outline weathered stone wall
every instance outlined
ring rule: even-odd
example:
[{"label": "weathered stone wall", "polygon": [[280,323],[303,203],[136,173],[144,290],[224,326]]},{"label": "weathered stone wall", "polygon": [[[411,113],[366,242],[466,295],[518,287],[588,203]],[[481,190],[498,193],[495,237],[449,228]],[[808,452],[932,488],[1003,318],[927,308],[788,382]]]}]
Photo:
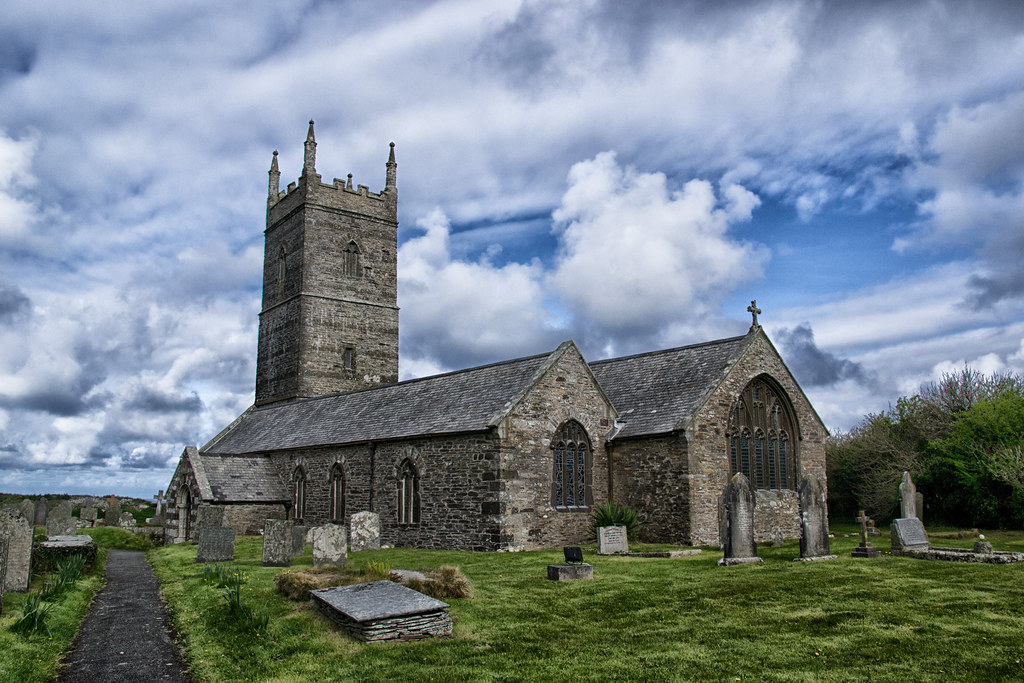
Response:
[{"label": "weathered stone wall", "polygon": [[222,522],[222,526],[233,528],[240,535],[255,535],[261,532],[267,519],[285,519],[284,507],[279,504],[223,504],[224,514]]},{"label": "weathered stone wall", "polygon": [[[323,449],[306,449],[272,455],[272,461],[287,488],[291,493],[294,472],[300,467],[305,471],[305,512],[300,521],[306,526],[318,526],[330,522],[347,524],[352,513],[370,509],[370,446],[363,444],[355,446],[346,446]],[[330,471],[336,462],[343,468],[346,482],[344,519],[336,520],[330,518]],[[291,510],[290,517],[295,519],[296,511]]]},{"label": "weathered stone wall", "polygon": [[[826,432],[815,412],[771,343],[759,328],[748,340],[745,351],[688,426],[691,485],[691,543],[703,545],[717,545],[719,541],[718,518],[718,500],[729,479],[730,471],[726,436],[730,407],[749,382],[764,374],[782,389],[792,404],[798,425],[799,438],[794,440],[796,446],[795,461],[797,482],[812,472],[818,474],[824,484],[826,480],[824,447]],[[796,491],[787,491],[765,497],[759,491],[757,508],[755,512],[755,532],[757,540],[769,540],[778,535],[787,538],[799,537],[799,516]]]},{"label": "weathered stone wall", "polygon": [[[510,549],[531,549],[583,543],[590,533],[592,507],[608,502],[609,464],[605,442],[616,415],[575,346],[569,346],[547,370],[499,428],[502,435],[499,510],[501,517],[501,546]],[[570,418],[579,422],[588,434],[592,448],[586,506],[570,508],[556,508],[553,501],[554,464],[551,440],[560,426]]]},{"label": "weathered stone wall", "polygon": [[[397,236],[397,191],[393,186],[376,195],[363,186],[351,190],[338,178],[331,185],[322,183],[319,175],[300,178],[297,185],[270,199],[265,237],[263,296],[258,349],[256,400],[258,404],[295,397],[315,396],[395,382],[398,378]],[[358,268],[345,268],[346,250],[351,241],[358,247]],[[351,351],[354,368],[345,368],[346,348]]]},{"label": "weathered stone wall", "polygon": [[678,433],[664,436],[613,442],[611,449],[612,477],[611,498],[637,511],[642,518],[643,528],[640,541],[683,544],[690,542],[690,485],[688,471],[687,443],[683,435]]}]

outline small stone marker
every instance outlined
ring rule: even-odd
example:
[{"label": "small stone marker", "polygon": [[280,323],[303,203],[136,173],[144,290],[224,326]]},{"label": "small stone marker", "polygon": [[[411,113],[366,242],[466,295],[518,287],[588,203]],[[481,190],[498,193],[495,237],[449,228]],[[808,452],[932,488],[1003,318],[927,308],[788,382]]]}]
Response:
[{"label": "small stone marker", "polygon": [[893,519],[891,527],[891,545],[893,554],[908,550],[928,549],[930,545],[924,526],[920,519],[915,518],[907,518]]},{"label": "small stone marker", "polygon": [[350,521],[350,535],[351,553],[380,549],[380,538],[381,528],[379,516],[375,513],[367,511],[352,514]]},{"label": "small stone marker", "polygon": [[322,613],[355,638],[364,641],[405,640],[433,637],[452,637],[452,622],[447,604],[389,580],[314,590],[309,591],[315,607]]},{"label": "small stone marker", "polygon": [[88,522],[88,526],[93,526],[97,518],[97,508],[93,507],[80,507],[79,519],[85,522]]},{"label": "small stone marker", "polygon": [[71,515],[72,507],[70,501],[65,500],[56,505],[48,514],[46,525],[46,533],[48,537],[64,535],[72,535],[76,533],[77,529],[77,525]]},{"label": "small stone marker", "polygon": [[335,524],[326,524],[312,529],[313,561],[313,566],[333,565],[342,566],[347,563],[347,531],[345,525]]},{"label": "small stone marker", "polygon": [[7,557],[3,582],[5,592],[24,592],[28,590],[31,577],[31,566],[33,527],[17,507],[0,512],[0,538],[6,539],[7,545]]},{"label": "small stone marker", "polygon": [[45,497],[41,497],[36,503],[35,507],[34,524],[38,526],[45,526],[48,513],[48,502]]},{"label": "small stone marker", "polygon": [[109,527],[116,527],[120,526],[120,521],[122,512],[119,500],[115,497],[111,496],[108,500],[108,506],[104,518],[105,525]]},{"label": "small stone marker", "polygon": [[574,564],[548,565],[547,570],[547,579],[554,581],[561,581],[584,580],[593,579],[594,577],[592,564],[587,563]]},{"label": "small stone marker", "polygon": [[598,542],[597,553],[599,555],[624,554],[629,552],[627,536],[627,530],[625,526],[609,526],[605,527],[599,527],[597,531],[597,538]]},{"label": "small stone marker", "polygon": [[305,542],[307,531],[307,526],[295,524],[292,527],[292,557],[301,557],[305,552]]},{"label": "small stone marker", "polygon": [[199,532],[196,563],[234,561],[236,533],[235,529],[228,527],[206,527]]},{"label": "small stone marker", "polygon": [[224,508],[220,506],[216,506],[205,504],[197,507],[195,523],[192,528],[193,536],[197,539],[201,530],[205,528],[223,527]]},{"label": "small stone marker", "polygon": [[828,533],[827,504],[825,490],[818,475],[811,474],[801,482],[798,491],[801,521],[801,537],[800,541],[801,555],[794,561],[810,561],[836,559],[838,556],[830,554],[830,543]]},{"label": "small stone marker", "polygon": [[867,526],[868,519],[863,509],[860,513],[857,519],[860,525],[860,545],[850,554],[854,557],[873,558],[877,558],[881,556],[881,552],[874,548],[868,539]]},{"label": "small stone marker", "polygon": [[124,527],[133,527],[137,526],[137,522],[134,516],[131,512],[126,511],[121,513],[119,520],[119,526]]},{"label": "small stone marker", "polygon": [[285,567],[290,566],[293,544],[291,528],[293,523],[289,520],[269,519],[265,521],[263,543],[262,566],[278,566]]},{"label": "small stone marker", "polygon": [[991,543],[987,541],[975,541],[973,548],[973,552],[977,554],[993,554],[993,547]]},{"label": "small stone marker", "polygon": [[764,562],[757,555],[753,532],[753,518],[756,500],[747,478],[743,473],[736,473],[722,493],[719,503],[720,530],[723,558],[718,562],[718,566],[730,566],[740,564]]},{"label": "small stone marker", "polygon": [[917,513],[916,502],[917,504],[916,488],[908,471],[904,471],[902,477],[899,487],[901,510],[901,518],[917,518]]},{"label": "small stone marker", "polygon": [[26,498],[22,500],[19,506],[22,516],[27,520],[30,525],[34,523],[35,505],[31,500]]}]

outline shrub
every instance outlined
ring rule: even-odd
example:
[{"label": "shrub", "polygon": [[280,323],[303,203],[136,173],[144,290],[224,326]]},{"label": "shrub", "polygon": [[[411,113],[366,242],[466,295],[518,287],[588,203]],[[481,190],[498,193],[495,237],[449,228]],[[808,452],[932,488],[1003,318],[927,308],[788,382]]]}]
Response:
[{"label": "shrub", "polygon": [[406,586],[412,589],[441,600],[457,598],[472,599],[474,595],[473,589],[467,577],[463,575],[458,567],[445,565],[434,571],[425,571],[428,580],[416,579],[410,579],[404,582]]},{"label": "shrub", "polygon": [[301,601],[309,599],[309,591],[317,589],[358,582],[361,578],[346,574],[342,575],[337,568],[326,569],[312,568],[300,570],[283,570],[274,579],[276,590],[292,600]]},{"label": "shrub", "polygon": [[614,501],[610,501],[596,508],[592,514],[592,539],[597,539],[597,528],[608,526],[622,526],[626,527],[628,540],[637,541],[642,525],[638,515],[634,510]]}]

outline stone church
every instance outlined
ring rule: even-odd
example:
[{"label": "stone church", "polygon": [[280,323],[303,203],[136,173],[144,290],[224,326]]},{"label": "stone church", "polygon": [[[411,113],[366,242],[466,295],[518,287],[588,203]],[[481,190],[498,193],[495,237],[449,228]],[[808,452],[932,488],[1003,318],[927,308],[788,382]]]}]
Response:
[{"label": "stone church", "polygon": [[194,540],[197,511],[202,504],[223,507],[225,523],[243,534],[258,534],[267,518],[291,518],[306,524],[347,523],[352,513],[370,510],[380,515],[383,543],[395,546],[486,551],[532,549],[584,542],[594,508],[612,500],[638,510],[644,521],[643,540],[712,546],[719,543],[718,499],[733,473],[744,472],[756,489],[755,534],[760,540],[800,537],[797,484],[811,472],[825,478],[825,427],[757,320],[757,307],[752,303],[753,324],[744,336],[606,360],[588,362],[571,340],[546,353],[399,383],[397,280],[397,166],[392,142],[383,191],[373,192],[349,178],[325,183],[315,169],[316,142],[310,121],[301,176],[282,192],[276,151],[270,168],[255,403],[201,449],[186,447],[168,488],[167,537],[174,541]]}]

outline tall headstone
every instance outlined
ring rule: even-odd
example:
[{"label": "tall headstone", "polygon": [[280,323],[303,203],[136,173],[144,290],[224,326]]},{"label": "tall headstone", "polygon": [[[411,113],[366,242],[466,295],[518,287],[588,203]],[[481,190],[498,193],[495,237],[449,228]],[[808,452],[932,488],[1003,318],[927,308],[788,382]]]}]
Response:
[{"label": "tall headstone", "polygon": [[915,497],[916,501],[915,508],[917,518],[923,521],[924,503],[924,497],[921,492],[917,492]]},{"label": "tall headstone", "polygon": [[7,540],[7,558],[3,583],[5,591],[12,592],[24,592],[28,590],[31,576],[31,564],[33,529],[28,519],[23,516],[19,510],[5,510],[0,513],[0,537]]},{"label": "tall headstone", "polygon": [[901,508],[901,518],[916,518],[917,514],[916,505],[917,501],[916,492],[916,488],[908,471],[904,471],[899,488]]},{"label": "tall headstone", "polygon": [[48,537],[63,535],[74,535],[77,531],[77,525],[71,515],[72,507],[70,501],[64,500],[48,512],[46,527],[46,533]]},{"label": "tall headstone", "polygon": [[105,514],[104,521],[105,525],[109,527],[115,527],[120,526],[120,520],[122,512],[120,502],[116,497],[111,496],[108,500],[108,506]]},{"label": "tall headstone", "polygon": [[34,520],[34,524],[38,526],[45,526],[49,508],[47,498],[42,497],[37,500],[35,507]]},{"label": "tall headstone", "polygon": [[874,548],[868,538],[868,523],[869,519],[863,510],[861,510],[857,520],[860,526],[860,545],[850,554],[854,557],[873,558],[877,558],[881,556],[881,552]]},{"label": "tall headstone", "polygon": [[199,532],[196,563],[234,561],[236,533],[235,529],[228,527],[206,527]]},{"label": "tall headstone", "polygon": [[305,525],[293,524],[292,529],[292,557],[300,557],[304,554],[306,537],[308,529]]},{"label": "tall headstone", "polygon": [[379,516],[375,513],[367,511],[352,514],[350,521],[350,544],[352,553],[370,550],[380,550],[380,538],[381,528]]},{"label": "tall headstone", "polygon": [[763,562],[757,555],[753,529],[753,520],[756,498],[745,475],[737,472],[732,478],[720,497],[720,529],[723,557],[718,564],[724,566],[748,563]]},{"label": "tall headstone", "polygon": [[597,555],[623,554],[628,552],[627,530],[625,526],[608,526],[597,528]]},{"label": "tall headstone", "polygon": [[156,506],[154,514],[154,517],[159,517],[163,513],[164,509],[163,507],[164,503],[164,491],[159,489],[156,499]]},{"label": "tall headstone", "polygon": [[197,509],[195,522],[192,528],[193,538],[198,539],[199,535],[204,528],[223,527],[224,508],[220,506],[208,505],[200,505]]},{"label": "tall headstone", "polygon": [[801,552],[799,560],[835,559],[837,556],[830,554],[830,543],[828,533],[828,524],[826,491],[817,475],[811,474],[801,482],[798,490],[801,524],[801,535],[800,544]]},{"label": "tall headstone", "polygon": [[293,523],[289,520],[269,519],[265,521],[263,543],[262,566],[278,566],[285,567],[290,566],[293,546],[293,541],[291,531]]},{"label": "tall headstone", "polygon": [[30,525],[34,523],[35,505],[31,500],[26,498],[21,501],[19,508],[23,517],[27,520]]},{"label": "tall headstone", "polygon": [[88,522],[88,526],[93,526],[97,518],[97,508],[93,507],[81,507],[79,513],[79,518],[84,522]]},{"label": "tall headstone", "polygon": [[344,566],[347,562],[347,531],[345,525],[335,524],[326,524],[312,529],[313,561],[314,566],[331,565]]}]

